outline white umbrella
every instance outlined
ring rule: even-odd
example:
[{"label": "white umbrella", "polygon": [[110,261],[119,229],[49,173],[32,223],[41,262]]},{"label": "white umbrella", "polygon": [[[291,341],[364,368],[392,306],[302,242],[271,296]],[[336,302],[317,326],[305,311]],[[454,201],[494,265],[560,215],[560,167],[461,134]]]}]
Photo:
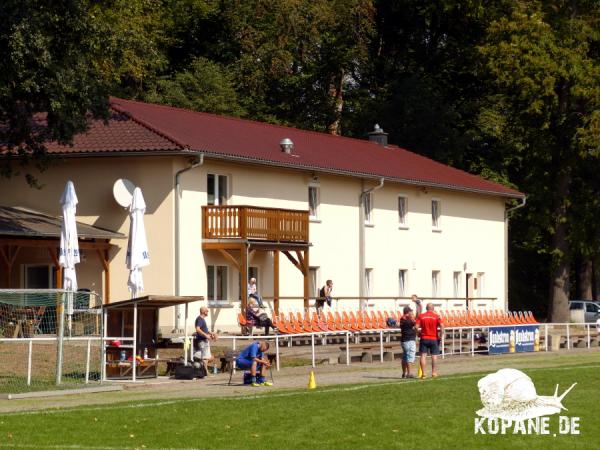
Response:
[{"label": "white umbrella", "polygon": [[[77,282],[75,266],[80,260],[76,222],[76,206],[78,201],[72,181],[68,181],[60,200],[62,207],[62,214],[61,231],[59,253],[59,263],[63,270],[63,288],[69,291],[77,291]],[[70,293],[67,297],[66,313],[69,315],[69,330],[71,316],[73,312],[73,297]]]},{"label": "white umbrella", "polygon": [[127,254],[126,259],[126,264],[130,272],[128,283],[128,287],[131,293],[132,298],[136,298],[144,289],[142,273],[141,268],[150,264],[149,254],[143,218],[146,207],[141,189],[137,186],[134,191],[132,201],[129,208],[130,212],[130,229]]}]

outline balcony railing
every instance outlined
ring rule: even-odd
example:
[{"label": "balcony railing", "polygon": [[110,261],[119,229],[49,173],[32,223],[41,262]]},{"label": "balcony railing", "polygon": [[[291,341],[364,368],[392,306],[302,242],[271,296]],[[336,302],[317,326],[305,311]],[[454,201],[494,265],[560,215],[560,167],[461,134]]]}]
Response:
[{"label": "balcony railing", "polygon": [[202,206],[203,239],[209,239],[235,238],[283,242],[296,242],[309,243],[309,215],[307,211],[247,206],[226,206]]}]

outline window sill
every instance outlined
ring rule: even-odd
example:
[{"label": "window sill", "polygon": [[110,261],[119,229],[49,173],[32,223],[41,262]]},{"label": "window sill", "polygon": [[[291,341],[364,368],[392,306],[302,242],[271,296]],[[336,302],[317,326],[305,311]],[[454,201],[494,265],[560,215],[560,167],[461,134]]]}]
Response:
[{"label": "window sill", "polygon": [[442,229],[440,228],[432,228],[432,232],[437,233],[441,233],[442,231]]},{"label": "window sill", "polygon": [[399,225],[398,229],[401,230],[409,230],[409,226],[405,225]]},{"label": "window sill", "polygon": [[221,309],[233,308],[233,306],[232,304],[228,302],[222,301],[213,302],[209,301],[207,307],[210,308],[223,308]]},{"label": "window sill", "polygon": [[309,217],[309,222],[312,223],[321,223],[322,221],[321,219],[314,217]]}]

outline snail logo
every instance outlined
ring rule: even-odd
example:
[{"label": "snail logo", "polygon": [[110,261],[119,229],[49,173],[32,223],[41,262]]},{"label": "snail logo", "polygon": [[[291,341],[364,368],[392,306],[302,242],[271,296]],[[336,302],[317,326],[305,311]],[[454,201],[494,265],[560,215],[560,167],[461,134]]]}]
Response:
[{"label": "snail logo", "polygon": [[[577,383],[575,383],[559,396],[557,384],[554,396],[538,396],[532,379],[520,370],[505,368],[481,378],[478,382],[478,387],[483,408],[475,412],[482,419],[475,419],[475,434],[505,434],[507,430],[512,430],[514,434],[550,434],[549,427],[550,423],[549,416],[568,410],[563,406],[562,401]],[[559,434],[579,434],[579,417],[559,416]],[[484,425],[487,419],[487,431]]]}]

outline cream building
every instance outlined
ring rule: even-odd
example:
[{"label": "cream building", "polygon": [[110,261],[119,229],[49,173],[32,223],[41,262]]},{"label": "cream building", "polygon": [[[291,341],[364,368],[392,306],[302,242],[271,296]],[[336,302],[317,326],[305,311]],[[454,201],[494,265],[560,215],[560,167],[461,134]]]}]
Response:
[{"label": "cream building", "polygon": [[[213,330],[237,331],[237,316],[245,300],[246,277],[254,276],[269,308],[283,311],[300,310],[313,299],[327,279],[334,280],[334,307],[393,309],[407,303],[411,293],[430,299],[443,308],[464,309],[468,299],[470,308],[507,308],[507,201],[525,199],[521,193],[386,144],[384,132],[373,132],[371,138],[381,143],[346,138],[113,98],[110,125],[94,122],[89,132],[76,138],[73,147],[50,146],[48,150],[58,158],[56,164],[38,177],[42,190],[33,189],[20,177],[0,180],[1,206],[22,207],[56,216],[60,213],[59,198],[67,180],[73,180],[79,200],[77,221],[123,235],[87,239],[78,271],[79,285],[98,292],[107,302],[129,298],[125,257],[129,227],[128,212],[113,199],[113,184],[126,178],[142,189],[147,206],[145,221],[152,264],[143,269],[146,294],[204,296]],[[0,228],[3,272],[2,287],[54,286],[58,277],[50,254],[53,241],[47,247],[30,245],[21,237],[10,236]],[[181,312],[174,309],[161,312],[160,325],[165,334],[184,327]],[[193,304],[192,317],[201,304]]]}]

